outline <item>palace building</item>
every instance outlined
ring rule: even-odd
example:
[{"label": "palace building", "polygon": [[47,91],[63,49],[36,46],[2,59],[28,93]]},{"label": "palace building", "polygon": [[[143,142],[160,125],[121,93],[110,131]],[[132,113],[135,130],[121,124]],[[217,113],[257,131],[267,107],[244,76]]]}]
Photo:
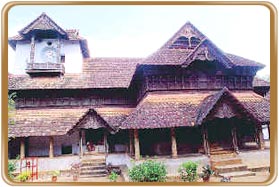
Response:
[{"label": "palace building", "polygon": [[[8,84],[9,93],[16,93],[16,108],[14,118],[14,124],[9,125],[9,141],[8,152],[9,158],[15,158],[18,154],[21,158],[32,157],[63,158],[64,154],[79,159],[91,153],[101,155],[112,164],[120,164],[132,159],[137,160],[146,156],[158,156],[174,158],[196,155],[208,156],[225,152],[233,152],[237,153],[249,149],[265,149],[262,127],[269,127],[270,119],[270,106],[269,97],[265,97],[269,90],[269,83],[261,86],[260,81],[255,78],[257,71],[263,68],[263,64],[232,54],[226,53],[220,49],[208,38],[189,22],[182,26],[163,46],[146,58],[95,58],[90,56],[87,40],[79,35],[79,31],[74,29],[67,30],[62,28],[43,12],[39,17],[18,32],[16,36],[9,38],[9,45],[15,50],[15,68],[9,73]],[[253,87],[253,81],[258,84]]]}]

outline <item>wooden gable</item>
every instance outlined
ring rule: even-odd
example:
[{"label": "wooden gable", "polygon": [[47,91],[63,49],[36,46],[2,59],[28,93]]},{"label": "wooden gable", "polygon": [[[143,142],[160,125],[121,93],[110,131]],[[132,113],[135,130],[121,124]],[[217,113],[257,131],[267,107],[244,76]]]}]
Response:
[{"label": "wooden gable", "polygon": [[57,33],[61,36],[63,37],[67,37],[67,32],[65,31],[59,26],[48,16],[44,13],[41,14],[41,15],[28,25],[26,27],[19,31],[19,35],[20,34],[24,36],[29,36],[31,35],[33,31],[39,31],[37,30],[44,31],[53,31]]}]

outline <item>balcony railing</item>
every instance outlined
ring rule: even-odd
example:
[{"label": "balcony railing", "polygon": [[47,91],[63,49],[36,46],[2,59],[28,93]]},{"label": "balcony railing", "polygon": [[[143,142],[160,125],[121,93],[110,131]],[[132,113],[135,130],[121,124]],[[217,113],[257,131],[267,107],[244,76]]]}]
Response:
[{"label": "balcony railing", "polygon": [[27,65],[26,72],[30,74],[31,73],[55,73],[64,74],[65,71],[64,64],[60,63],[27,63]]}]

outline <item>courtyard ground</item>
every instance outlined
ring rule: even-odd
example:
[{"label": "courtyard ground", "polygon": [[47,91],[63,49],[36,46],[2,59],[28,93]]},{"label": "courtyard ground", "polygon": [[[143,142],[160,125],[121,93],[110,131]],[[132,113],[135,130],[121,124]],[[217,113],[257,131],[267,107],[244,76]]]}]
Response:
[{"label": "courtyard ground", "polygon": [[[250,170],[255,172],[255,176],[250,176],[234,178],[231,178],[231,182],[258,182],[262,183],[267,181],[269,179],[270,175],[269,171],[270,165],[270,149],[266,149],[262,151],[257,150],[249,151],[245,151],[241,152],[239,156],[241,156],[243,162],[247,165]],[[97,177],[93,178],[79,178],[77,182],[110,182],[110,180],[106,177]],[[66,175],[65,174],[61,176],[58,176],[57,182],[74,182],[72,177],[70,173]],[[117,182],[129,182],[127,168],[123,170],[122,169],[123,175],[118,178]],[[49,176],[43,176],[45,177],[41,177],[37,180],[32,181],[34,182],[51,182],[51,177]],[[167,181],[168,182],[182,182],[179,178],[179,176],[168,176]],[[212,176],[210,180],[210,182],[220,182],[221,178],[220,177]],[[198,182],[202,182],[200,179]]]}]

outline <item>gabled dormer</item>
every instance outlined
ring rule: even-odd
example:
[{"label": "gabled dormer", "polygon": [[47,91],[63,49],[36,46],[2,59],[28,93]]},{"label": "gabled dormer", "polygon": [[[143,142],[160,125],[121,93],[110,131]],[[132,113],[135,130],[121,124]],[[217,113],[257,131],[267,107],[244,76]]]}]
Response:
[{"label": "gabled dormer", "polygon": [[58,25],[48,16],[43,12],[39,17],[18,32],[18,35],[9,39],[9,44],[16,52],[15,66],[13,74],[21,74],[26,73],[32,76],[59,76],[65,73],[82,73],[82,65],[83,59],[89,57],[89,52],[86,40],[80,37],[77,30],[64,30]]}]

